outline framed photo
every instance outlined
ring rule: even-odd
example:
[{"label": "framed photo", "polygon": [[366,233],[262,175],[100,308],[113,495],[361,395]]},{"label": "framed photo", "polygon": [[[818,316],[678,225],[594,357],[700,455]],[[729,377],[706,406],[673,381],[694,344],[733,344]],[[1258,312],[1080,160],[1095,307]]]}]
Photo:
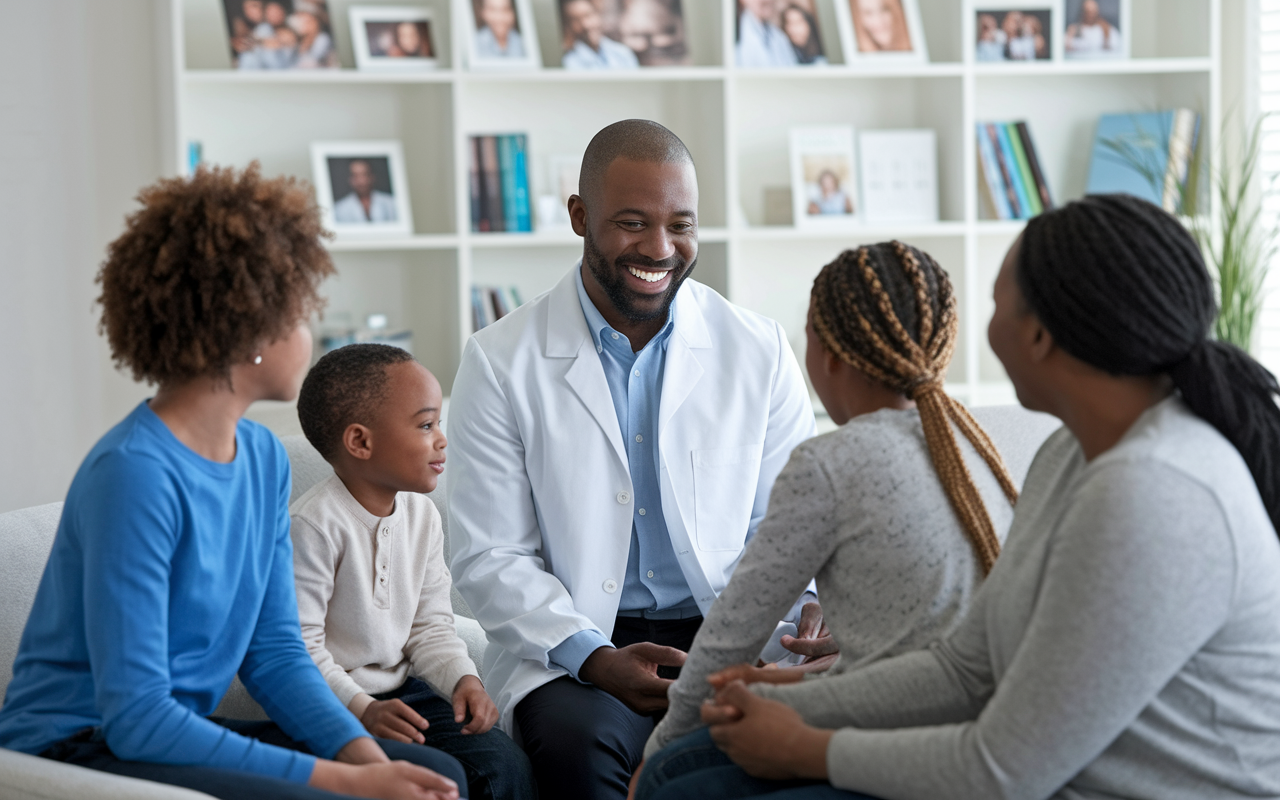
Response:
[{"label": "framed photo", "polygon": [[685,66],[693,63],[687,40],[682,0],[557,0],[561,29],[562,65],[568,70],[627,69],[638,67]]},{"label": "framed photo", "polygon": [[792,0],[786,3],[780,3],[773,0],[736,0],[737,12],[735,27],[735,62],[738,67],[777,68],[800,66],[824,65],[828,62],[819,25],[816,0]]},{"label": "framed photo", "polygon": [[553,155],[547,159],[547,174],[546,193],[539,197],[538,216],[538,226],[540,230],[567,230],[572,228],[567,208],[569,196],[578,193],[582,159],[580,155]]},{"label": "framed photo", "polygon": [[1126,59],[1130,56],[1131,22],[1131,0],[1064,0],[1063,27],[1063,54],[1066,59]]},{"label": "framed photo", "polygon": [[227,26],[233,68],[240,70],[278,70],[339,68],[326,0],[222,0]]},{"label": "framed photo", "polygon": [[825,126],[793,129],[790,133],[793,217],[796,227],[845,227],[859,217],[856,189],[858,184],[854,148],[854,129],[850,126]]},{"label": "framed photo", "polygon": [[540,51],[529,0],[461,0],[467,31],[469,65],[472,70],[501,69],[538,69],[541,65]]},{"label": "framed photo", "polygon": [[985,2],[976,6],[974,12],[974,41],[973,60],[980,63],[1003,62],[1049,61],[1055,57],[1057,23],[1054,2],[1049,0],[1040,2]]},{"label": "framed photo", "polygon": [[928,55],[917,0],[834,0],[845,59],[849,64],[861,59],[928,61]]},{"label": "framed photo", "polygon": [[363,71],[398,72],[425,71],[434,69],[437,64],[433,35],[431,10],[422,7],[366,6],[349,6],[350,27],[357,68]]},{"label": "framed photo", "polygon": [[931,129],[891,130],[861,131],[858,136],[859,166],[864,220],[869,223],[937,222],[938,216],[936,133]]},{"label": "framed photo", "polygon": [[366,236],[411,235],[413,231],[401,143],[397,141],[342,141],[338,142],[316,142],[311,145],[314,184],[325,227],[344,238]]}]

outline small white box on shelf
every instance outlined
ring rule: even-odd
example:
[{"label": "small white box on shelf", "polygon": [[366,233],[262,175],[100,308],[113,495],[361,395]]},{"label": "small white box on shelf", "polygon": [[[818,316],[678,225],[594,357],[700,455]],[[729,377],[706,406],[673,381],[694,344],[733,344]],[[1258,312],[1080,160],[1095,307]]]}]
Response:
[{"label": "small white box on shelf", "polygon": [[434,70],[437,64],[431,9],[409,6],[370,6],[356,5],[349,8],[350,30],[357,68],[362,71],[381,72],[413,72]]},{"label": "small white box on shelf", "polygon": [[311,146],[313,179],[324,225],[342,238],[400,236],[412,235],[413,231],[402,147],[400,141],[336,141],[332,142],[314,142]]},{"label": "small white box on shelf", "polygon": [[858,204],[856,199],[857,173],[854,151],[854,130],[852,126],[822,126],[791,129],[790,135],[793,213],[796,227],[830,228],[847,226],[858,218]]},{"label": "small white box on shelf", "polygon": [[864,220],[869,223],[933,222],[938,221],[937,161],[936,133],[933,129],[863,131],[859,133],[859,167]]}]

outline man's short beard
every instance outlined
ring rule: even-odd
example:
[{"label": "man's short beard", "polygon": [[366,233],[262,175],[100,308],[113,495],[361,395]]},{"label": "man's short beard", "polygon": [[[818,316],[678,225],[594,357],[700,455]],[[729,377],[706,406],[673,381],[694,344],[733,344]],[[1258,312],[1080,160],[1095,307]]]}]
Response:
[{"label": "man's short beard", "polygon": [[[595,244],[589,229],[584,236],[584,262],[597,282],[604,291],[614,309],[630,322],[638,323],[666,317],[680,287],[696,266],[697,258],[687,264],[677,253],[659,262],[637,254],[620,256],[611,266]],[[619,273],[628,265],[643,271],[661,271],[670,270],[672,274],[670,285],[664,294],[659,308],[651,312],[642,311],[633,303],[634,293],[626,285],[625,278]]]}]

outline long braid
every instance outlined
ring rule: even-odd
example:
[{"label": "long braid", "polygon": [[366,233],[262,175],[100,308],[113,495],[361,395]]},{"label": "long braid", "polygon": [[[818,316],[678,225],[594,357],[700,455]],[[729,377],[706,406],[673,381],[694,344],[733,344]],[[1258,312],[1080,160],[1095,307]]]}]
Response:
[{"label": "long braid", "polygon": [[814,281],[812,325],[823,345],[841,360],[917,403],[931,460],[957,517],[972,543],[985,575],[991,569],[1001,548],[983,500],[966,465],[951,426],[952,421],[990,467],[1010,503],[1017,501],[1017,489],[991,440],[964,407],[943,391],[942,382],[956,345],[958,329],[955,298],[947,275],[929,255],[896,241],[846,251],[824,269]]}]

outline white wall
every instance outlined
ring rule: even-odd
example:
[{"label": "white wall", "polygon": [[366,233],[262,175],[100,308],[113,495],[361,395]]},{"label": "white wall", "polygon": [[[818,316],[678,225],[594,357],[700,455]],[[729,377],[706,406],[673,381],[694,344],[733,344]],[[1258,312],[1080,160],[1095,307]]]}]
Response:
[{"label": "white wall", "polygon": [[155,180],[162,171],[162,147],[156,9],[151,0],[0,0],[0,17],[8,34],[0,53],[0,419],[0,511],[62,499],[77,466],[93,443],[145,394],[145,388],[114,372],[96,326],[94,277],[108,243],[120,230],[138,188]]}]

